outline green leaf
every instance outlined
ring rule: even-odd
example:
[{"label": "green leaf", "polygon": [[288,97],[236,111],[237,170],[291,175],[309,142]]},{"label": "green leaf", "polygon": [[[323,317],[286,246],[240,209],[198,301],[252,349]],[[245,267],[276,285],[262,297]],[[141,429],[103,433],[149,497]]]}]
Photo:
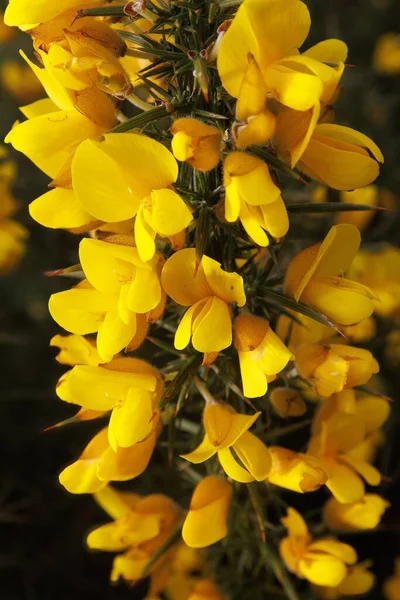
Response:
[{"label": "green leaf", "polygon": [[111,133],[121,133],[129,131],[133,129],[137,129],[142,128],[147,125],[151,123],[159,120],[165,117],[170,116],[171,112],[169,112],[165,106],[160,106],[147,111],[141,113],[116,126],[109,131]]},{"label": "green leaf", "polygon": [[373,211],[385,211],[388,209],[381,207],[372,207],[368,205],[337,202],[325,202],[321,203],[295,203],[285,205],[289,213],[327,213],[338,212]]},{"label": "green leaf", "polygon": [[76,18],[88,17],[89,16],[97,17],[106,16],[126,17],[126,13],[125,15],[124,10],[125,3],[124,5],[114,6],[103,6],[91,8],[83,9],[79,9],[77,12]]}]

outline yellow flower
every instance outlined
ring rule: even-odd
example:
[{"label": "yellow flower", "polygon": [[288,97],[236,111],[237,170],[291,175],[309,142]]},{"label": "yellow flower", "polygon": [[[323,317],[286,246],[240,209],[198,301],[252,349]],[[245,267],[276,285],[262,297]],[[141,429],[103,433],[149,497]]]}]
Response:
[{"label": "yellow flower", "polygon": [[343,224],[332,227],[322,243],[316,244],[305,249],[293,259],[288,268],[286,275],[286,291],[297,301],[301,301],[315,308],[338,323],[344,325],[353,325],[370,316],[374,309],[373,299],[376,299],[372,291],[360,284],[341,277],[342,273],[347,271],[357,252],[360,244],[360,235],[358,229],[352,225]]},{"label": "yellow flower", "polygon": [[244,396],[251,398],[263,396],[268,388],[268,382],[275,378],[275,375],[284,369],[293,357],[291,353],[272,330],[268,322],[264,319],[251,315],[244,314],[237,317],[234,322],[234,344],[238,353]]},{"label": "yellow flower", "polygon": [[81,144],[75,153],[72,163],[72,182],[74,190],[83,207],[97,219],[111,223],[126,220],[136,215],[135,226],[135,240],[140,258],[144,261],[150,261],[156,252],[155,241],[156,234],[167,237],[177,234],[185,229],[192,220],[192,214],[180,196],[169,187],[176,181],[178,174],[178,166],[174,157],[161,143],[138,133],[105,134],[103,141],[87,140]]},{"label": "yellow flower", "polygon": [[330,529],[345,530],[364,530],[375,529],[379,524],[385,511],[391,504],[380,496],[376,494],[365,494],[364,498],[360,501],[347,504],[343,504],[339,502],[334,498],[330,498],[325,504],[323,508],[323,521]]},{"label": "yellow flower", "polygon": [[108,430],[109,442],[114,451],[118,452],[118,447],[127,448],[146,438],[158,426],[159,416],[157,406],[163,392],[163,382],[159,372],[146,362],[136,358],[117,358],[106,364],[100,366],[78,365],[62,377],[56,389],[58,397],[67,402],[81,406],[85,409],[103,412],[112,411]]},{"label": "yellow flower", "polygon": [[170,129],[173,136],[171,144],[173,153],[176,159],[183,162],[184,161],[200,171],[208,171],[214,168],[218,165],[220,159],[221,145],[221,133],[217,128],[192,118],[178,118],[173,124]]},{"label": "yellow flower", "polygon": [[393,575],[384,582],[383,588],[383,592],[386,600],[400,600],[400,559],[398,556],[395,561],[395,571]]},{"label": "yellow flower", "polygon": [[361,250],[356,256],[350,269],[350,276],[363,285],[367,285],[373,292],[378,299],[374,302],[374,310],[379,316],[386,317],[394,317],[398,315],[400,311],[400,249],[391,245],[387,245],[377,251],[371,251]]},{"label": "yellow flower", "polygon": [[311,344],[326,341],[333,337],[337,333],[334,329],[323,324],[311,318],[298,313],[293,313],[293,318],[285,314],[279,316],[276,328],[276,332],[280,339],[286,342],[290,349],[295,353],[298,347],[307,344]]},{"label": "yellow flower", "polygon": [[[6,9],[4,17],[4,22],[9,26],[31,26],[31,24],[42,23],[54,18],[66,11],[72,9],[76,10],[82,6],[82,0],[60,0],[55,3],[50,3],[45,0],[39,0],[35,2],[31,2],[28,0],[10,0]],[[84,5],[93,6],[100,5],[102,0],[90,0]]]},{"label": "yellow flower", "polygon": [[[347,53],[346,46],[337,40],[329,40],[317,46],[313,56],[313,49],[299,56],[298,49],[306,39],[310,26],[310,16],[306,5],[298,0],[279,2],[252,0],[246,0],[240,7],[228,30],[223,37],[218,53],[218,70],[224,87],[233,96],[250,104],[250,100],[255,103],[257,108],[269,98],[276,99],[284,105],[300,111],[305,111],[316,105],[324,95],[325,88],[340,77],[343,67],[342,63],[336,69],[323,64],[319,61],[318,46],[325,59],[327,52],[334,48],[337,55],[339,47],[342,60]],[[257,80],[257,86],[253,84],[255,68],[259,73]]]},{"label": "yellow flower", "polygon": [[155,446],[158,433],[156,429],[145,439],[128,448],[118,448],[116,452],[109,446],[107,428],[104,428],[90,441],[77,461],[66,467],[59,475],[59,481],[69,492],[74,494],[93,493],[102,489],[111,481],[125,481],[135,478],[144,472],[150,460]]},{"label": "yellow flower", "polygon": [[257,244],[264,247],[269,245],[268,233],[274,238],[279,239],[285,236],[289,227],[289,222],[286,208],[281,196],[280,190],[272,180],[268,167],[263,161],[253,156],[239,152],[231,152],[224,161],[225,211],[225,217],[228,222],[234,222],[239,219],[250,238]]},{"label": "yellow flower", "polygon": [[[248,431],[261,413],[259,412],[251,416],[238,413],[231,407],[227,405],[213,403],[206,405],[203,415],[203,422],[205,430],[205,435],[200,445],[192,452],[181,457],[196,464],[206,461],[217,453],[220,464],[228,476],[237,481],[244,483],[248,483],[255,480],[261,481],[266,478],[270,469],[271,461],[269,452],[265,445],[254,435]],[[243,466],[236,461],[232,453],[231,448],[235,451]]]},{"label": "yellow flower", "polygon": [[190,306],[181,321],[175,335],[175,347],[180,350],[188,345],[191,338],[194,348],[200,352],[208,353],[220,351],[230,346],[232,342],[232,326],[229,305],[235,302],[240,306],[244,306],[246,301],[243,280],[240,275],[223,271],[220,263],[204,255],[199,265],[196,262],[196,253],[194,248],[188,248],[177,252],[168,259],[163,269],[161,277],[162,285],[166,293],[177,303],[184,306]]},{"label": "yellow flower", "polygon": [[227,534],[227,516],[229,509],[232,493],[232,486],[227,480],[217,476],[210,475],[201,480],[194,492],[191,499],[189,510],[183,525],[182,534],[183,539],[188,546],[194,548],[201,548],[209,546],[223,539]]},{"label": "yellow flower", "polygon": [[398,33],[392,32],[388,32],[381,35],[378,39],[376,43],[373,59],[373,65],[375,70],[379,73],[391,76],[395,76],[400,74],[400,37]]},{"label": "yellow flower", "polygon": [[346,388],[352,388],[366,384],[375,373],[379,372],[379,365],[370,352],[361,348],[338,344],[315,344],[302,346],[297,351],[295,357],[296,365],[300,375],[311,381],[316,392],[323,397],[327,397]]},{"label": "yellow flower", "polygon": [[303,453],[297,453],[291,450],[277,446],[269,447],[270,455],[272,460],[270,472],[268,473],[267,480],[271,484],[300,493],[305,493],[314,491],[318,489],[326,483],[328,476],[323,464],[321,461],[314,457]]},{"label": "yellow flower", "polygon": [[317,586],[313,586],[313,589],[318,598],[325,600],[337,600],[343,597],[359,596],[369,593],[375,582],[375,575],[368,570],[369,565],[369,562],[361,563],[347,568],[347,574],[340,584],[334,588],[330,587]]},{"label": "yellow flower", "polygon": [[313,584],[330,587],[336,587],[343,581],[347,573],[347,565],[354,565],[357,560],[357,554],[353,548],[332,538],[326,538],[314,540],[308,531],[306,523],[298,512],[292,508],[288,508],[287,515],[282,521],[288,531],[288,536],[281,541],[279,550],[287,568],[301,578],[305,578]]},{"label": "yellow flower", "polygon": [[301,113],[287,109],[279,113],[276,124],[275,132],[272,142],[279,157],[292,167],[296,166],[312,179],[334,189],[345,191],[358,189],[373,183],[379,174],[379,163],[384,163],[384,158],[378,146],[367,136],[351,128],[329,123],[318,123],[320,113],[317,107],[307,112]]},{"label": "yellow flower", "polygon": [[351,414],[336,413],[320,423],[319,427],[315,430],[309,444],[307,452],[322,461],[325,469],[329,475],[326,485],[336,499],[341,503],[360,502],[364,496],[365,490],[363,479],[371,486],[378,486],[381,480],[381,476],[378,470],[367,462],[370,458],[365,452],[365,445],[379,430],[388,417],[390,412],[389,402],[381,398],[370,396],[365,396],[357,401],[355,413]]},{"label": "yellow flower", "polygon": [[[50,313],[57,323],[72,333],[84,335],[98,331],[97,348],[102,358],[107,361],[126,346],[140,345],[147,333],[147,321],[157,320],[164,307],[165,297],[162,291],[160,281],[160,272],[163,258],[156,253],[151,260],[145,263],[140,259],[137,248],[115,242],[125,242],[126,238],[122,236],[111,237],[108,242],[86,238],[81,241],[79,253],[81,265],[88,279],[72,289],[52,295],[49,304]],[[130,342],[136,337],[136,344]]]},{"label": "yellow flower", "polygon": [[370,317],[361,321],[357,325],[346,326],[342,328],[343,334],[347,337],[350,342],[357,344],[362,344],[371,340],[375,337],[377,330],[377,326],[376,321],[374,317]]},{"label": "yellow flower", "polygon": [[299,394],[297,390],[291,388],[277,387],[271,391],[269,398],[275,412],[282,418],[300,417],[307,411],[307,407],[304,401]]}]

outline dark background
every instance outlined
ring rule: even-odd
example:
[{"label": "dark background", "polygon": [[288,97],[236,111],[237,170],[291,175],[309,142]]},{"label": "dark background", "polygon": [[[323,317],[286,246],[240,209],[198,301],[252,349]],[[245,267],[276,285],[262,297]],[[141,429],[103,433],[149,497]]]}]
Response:
[{"label": "dark background", "polygon": [[[22,206],[17,218],[30,230],[27,252],[19,268],[0,280],[0,600],[140,599],[140,591],[122,584],[112,588],[108,582],[112,555],[88,552],[84,545],[84,534],[93,526],[107,520],[90,496],[73,496],[66,493],[58,483],[57,475],[65,465],[74,460],[98,425],[89,423],[43,432],[45,428],[71,415],[73,410],[58,400],[53,390],[58,378],[64,370],[54,359],[55,351],[48,346],[49,339],[59,331],[47,313],[47,301],[50,294],[66,287],[65,281],[45,278],[44,272],[77,263],[78,239],[69,233],[47,230],[32,221],[27,211],[27,204],[45,191],[47,181],[25,157],[12,153],[18,164],[19,175],[14,191]],[[371,69],[372,55],[377,37],[385,31],[400,31],[400,0],[308,0],[314,22],[308,45],[328,37],[340,37],[350,46],[349,64],[356,66],[345,73],[345,90],[337,109],[338,121],[358,129],[371,136],[383,150],[386,160],[379,183],[397,193],[400,183],[400,77],[380,77]],[[371,558],[380,582],[392,573],[394,556],[400,554],[400,488],[397,480],[399,447],[399,377],[397,371],[382,361],[386,390],[393,398],[393,414],[380,464],[388,479],[379,490],[393,503],[378,532],[350,537],[362,559]],[[365,240],[389,240],[398,245],[400,240],[398,219],[395,213],[388,217],[375,219],[365,234]],[[167,486],[169,493],[174,494],[172,474],[165,476],[165,457],[158,451],[151,485],[146,475],[140,479],[140,487],[160,491]],[[3,89],[0,93],[0,135],[4,136],[18,115],[15,100]],[[21,34],[6,46],[0,46],[0,61],[15,56],[18,46],[30,50],[30,38]],[[371,598],[381,598],[378,585],[371,594]],[[308,498],[298,500],[307,506]]]}]

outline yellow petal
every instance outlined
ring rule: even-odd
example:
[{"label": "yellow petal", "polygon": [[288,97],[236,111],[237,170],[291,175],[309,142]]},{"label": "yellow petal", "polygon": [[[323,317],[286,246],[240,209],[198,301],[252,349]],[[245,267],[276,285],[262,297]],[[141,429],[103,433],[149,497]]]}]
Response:
[{"label": "yellow petal", "polygon": [[247,431],[234,443],[233,447],[239,458],[246,468],[257,481],[264,481],[268,475],[271,467],[271,457],[268,449],[262,441],[256,436],[248,431]]},{"label": "yellow petal", "polygon": [[240,87],[239,97],[236,106],[236,117],[240,120],[247,121],[248,117],[261,113],[265,107],[268,89],[264,81],[263,76],[252,54],[247,54],[248,64],[247,69]]},{"label": "yellow petal", "polygon": [[151,433],[156,423],[153,419],[155,415],[152,404],[152,395],[147,392],[137,388],[132,387],[128,391],[126,398],[121,405],[114,408],[111,417],[109,425],[109,441],[114,450],[117,451],[118,447],[126,448],[132,446],[136,443],[141,441]]},{"label": "yellow petal", "polygon": [[14,148],[27,156],[34,164],[51,178],[55,178],[68,160],[79,143],[87,138],[95,137],[100,134],[99,128],[85,117],[74,111],[59,111],[46,115],[40,116],[22,123],[13,128],[5,139],[6,143],[11,143]]},{"label": "yellow petal", "polygon": [[229,304],[235,302],[241,307],[245,305],[246,301],[243,278],[236,273],[229,273],[223,270],[220,264],[216,261],[204,255],[201,264],[201,268],[203,268],[206,280],[211,291],[216,297]]},{"label": "yellow petal", "polygon": [[181,455],[181,457],[195,464],[198,464],[207,460],[215,454],[216,450],[214,446],[210,441],[207,435],[205,435],[204,439],[198,447],[190,453],[188,454]]},{"label": "yellow petal", "polygon": [[135,241],[138,248],[140,259],[145,262],[149,261],[154,257],[156,250],[155,240],[156,232],[149,223],[145,213],[148,210],[141,204],[135,219],[134,229],[135,235]]},{"label": "yellow petal", "polygon": [[108,486],[94,495],[94,499],[99,506],[112,518],[115,520],[126,514],[137,505],[141,498],[139,495],[131,492],[122,492],[110,486]]},{"label": "yellow petal", "polygon": [[36,117],[41,116],[55,112],[59,111],[59,107],[49,98],[44,98],[34,102],[31,104],[21,107],[20,106],[20,110],[28,120]]},{"label": "yellow petal", "polygon": [[231,450],[227,448],[218,452],[218,458],[221,465],[227,475],[232,479],[241,483],[249,483],[255,480],[255,477],[251,474],[238,463],[233,456]]},{"label": "yellow petal", "polygon": [[127,346],[135,335],[137,327],[135,313],[132,313],[132,317],[129,324],[124,323],[120,317],[117,310],[111,310],[106,313],[104,320],[99,325],[97,340],[97,346],[99,354],[105,360],[109,361],[119,352]]},{"label": "yellow petal", "polygon": [[192,497],[188,514],[183,525],[182,536],[185,543],[192,548],[202,548],[213,544],[224,538],[227,534],[227,515],[232,494],[232,485],[226,480],[216,476],[211,476],[206,477],[197,485]]},{"label": "yellow petal", "polygon": [[315,585],[331,587],[333,588],[338,586],[345,576],[347,571],[345,564],[340,560],[334,557],[321,555],[321,557],[308,559],[306,558],[299,561],[299,570],[302,576]]},{"label": "yellow petal", "polygon": [[232,446],[254,423],[261,413],[258,412],[253,415],[246,415],[237,413],[228,405],[216,403],[211,403],[206,405],[203,415],[203,421],[208,439],[215,449],[223,449]]},{"label": "yellow petal", "polygon": [[308,538],[308,529],[306,523],[300,513],[290,506],[287,510],[287,516],[281,519],[281,521],[286,528],[288,532],[289,537]]},{"label": "yellow petal", "polygon": [[81,365],[96,366],[100,364],[102,360],[97,351],[95,344],[90,342],[90,340],[78,335],[70,335],[66,336],[56,335],[50,340],[50,346],[54,347],[58,347],[60,351],[56,358],[59,363],[73,366],[79,364]]},{"label": "yellow petal", "polygon": [[172,255],[167,261],[163,268],[162,275],[162,285],[167,294],[176,302],[184,306],[190,306],[201,300],[212,295],[212,293],[201,265],[195,276],[196,258],[195,248],[188,248],[179,251]]},{"label": "yellow petal", "polygon": [[297,65],[289,60],[282,60],[269,66],[264,76],[268,84],[268,87],[273,90],[274,97],[285,106],[300,111],[306,111],[310,109],[318,103],[323,93],[323,84],[319,78],[312,74],[303,72],[295,69]]},{"label": "yellow petal", "polygon": [[199,314],[195,316],[192,326],[192,343],[194,348],[200,352],[207,353],[218,352],[230,346],[232,342],[232,325],[230,312],[228,306],[224,301],[217,297],[211,297],[204,305]]},{"label": "yellow petal", "polygon": [[353,456],[348,455],[344,455],[340,458],[344,463],[352,468],[363,477],[368,484],[372,486],[378,486],[381,482],[381,475],[379,471],[373,466],[364,461],[357,458]]},{"label": "yellow petal", "polygon": [[101,325],[103,316],[106,311],[111,310],[116,306],[116,296],[103,294],[93,289],[78,289],[74,289],[54,294],[50,297],[49,306],[49,310],[52,317],[60,326],[72,333],[83,335],[96,332]]},{"label": "yellow petal", "polygon": [[325,63],[338,63],[347,61],[348,50],[347,45],[342,41],[338,39],[328,39],[314,45],[307,50],[303,52],[303,55]]},{"label": "yellow petal", "polygon": [[192,327],[195,316],[201,312],[202,308],[208,301],[206,300],[196,304],[188,309],[181,320],[179,324],[175,333],[174,341],[174,345],[177,350],[182,350],[187,347],[190,341],[192,334]]},{"label": "yellow petal", "polygon": [[[76,0],[62,0],[49,6],[47,0],[37,0],[33,3],[28,0],[10,0],[5,13],[4,18],[5,23],[10,26],[16,26],[34,23],[39,23],[47,21],[57,16],[63,12],[72,8],[78,8],[81,3]],[[96,4],[96,2],[89,2],[88,4]]]},{"label": "yellow petal", "polygon": [[329,470],[330,476],[326,483],[326,485],[338,501],[342,503],[346,503],[355,502],[361,500],[364,495],[365,490],[364,485],[360,477],[351,469],[346,466],[335,461],[329,461]]},{"label": "yellow petal", "polygon": [[126,255],[122,259],[114,254],[114,250],[118,246],[99,240],[86,238],[80,241],[79,250],[79,257],[81,265],[89,282],[97,289],[102,292],[109,293],[119,293],[122,284],[132,278],[133,272],[133,264],[138,262],[140,263],[136,248],[132,247],[125,247],[124,251]]},{"label": "yellow petal", "polygon": [[114,222],[126,220],[134,216],[138,209],[140,201],[134,190],[130,188],[124,177],[121,165],[103,150],[104,143],[95,142],[91,140],[87,140],[80,145],[75,153],[72,163],[72,177],[74,190],[85,209],[97,218],[106,222]]},{"label": "yellow petal", "polygon": [[357,561],[357,554],[353,547],[347,544],[345,544],[333,539],[321,539],[313,542],[308,546],[310,553],[319,552],[328,554],[337,558],[341,560],[345,563],[351,565],[355,564]]},{"label": "yellow petal", "polygon": [[191,212],[181,197],[172,190],[168,189],[160,189],[152,192],[151,195],[152,208],[151,213],[151,225],[159,235],[167,237],[178,233],[186,228],[193,219]]},{"label": "yellow petal", "polygon": [[324,467],[323,462],[310,455],[298,454],[287,449],[278,447],[270,447],[270,453],[272,460],[271,470],[268,475],[268,481],[273,484],[299,493],[305,493],[315,491],[325,484],[328,476]]},{"label": "yellow petal", "polygon": [[267,378],[260,365],[256,354],[251,352],[239,352],[239,363],[244,395],[248,398],[254,398],[264,396],[268,388],[268,383]]},{"label": "yellow petal", "polygon": [[98,471],[98,477],[103,481],[126,481],[135,478],[144,472],[151,458],[155,445],[157,437],[157,431],[155,430],[144,440],[136,444],[129,448],[120,448],[115,453],[110,446],[103,454],[99,462]]},{"label": "yellow petal", "polygon": [[280,387],[282,388],[274,388],[269,397],[272,405],[275,411],[280,417],[285,418],[302,416],[307,411],[307,407],[304,401],[295,389]]},{"label": "yellow petal", "polygon": [[157,307],[160,304],[162,296],[162,291],[158,273],[156,272],[154,268],[150,270],[142,268],[137,268],[134,279],[130,282],[127,302],[129,307],[132,311],[143,314],[151,311]]},{"label": "yellow petal", "polygon": [[29,212],[32,218],[40,224],[46,227],[59,229],[58,228],[70,229],[82,227],[91,223],[95,223],[95,219],[85,210],[79,201],[73,190],[59,187],[47,192],[32,202],[29,206]]},{"label": "yellow petal", "polygon": [[373,586],[375,581],[375,577],[373,573],[369,572],[363,564],[353,566],[349,571],[343,581],[339,584],[338,589],[339,593],[345,596],[358,596],[368,593]]}]

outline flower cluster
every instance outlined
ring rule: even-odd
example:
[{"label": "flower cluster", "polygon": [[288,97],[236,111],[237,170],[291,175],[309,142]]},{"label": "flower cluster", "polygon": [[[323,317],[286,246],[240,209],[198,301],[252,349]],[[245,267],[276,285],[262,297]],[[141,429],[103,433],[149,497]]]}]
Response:
[{"label": "flower cluster", "polygon": [[[384,156],[368,136],[335,122],[334,105],[339,96],[348,48],[341,40],[329,39],[302,50],[310,28],[310,13],[302,0],[243,0],[238,9],[210,2],[113,2],[70,0],[32,2],[9,0],[4,21],[30,33],[36,58],[24,58],[49,97],[20,108],[26,119],[16,124],[5,138],[49,177],[49,190],[30,204],[30,217],[45,227],[68,230],[79,237],[79,264],[59,271],[78,277],[76,286],[51,295],[48,308],[54,320],[70,334],[50,340],[60,351],[57,361],[72,368],[60,378],[55,391],[60,399],[80,408],[71,421],[102,420],[99,429],[78,458],[60,473],[60,483],[72,494],[92,494],[114,521],[92,531],[87,539],[88,548],[116,552],[110,579],[134,582],[150,575],[149,599],[162,593],[187,600],[217,600],[222,596],[200,550],[222,540],[228,549],[232,538],[255,526],[261,543],[245,552],[269,553],[268,565],[293,599],[293,583],[282,567],[311,583],[317,594],[355,595],[369,590],[375,580],[352,547],[331,537],[314,538],[301,514],[289,506],[274,543],[266,537],[264,508],[283,488],[302,495],[325,486],[332,495],[322,510],[325,526],[336,531],[377,527],[388,503],[365,487],[380,485],[381,473],[373,464],[390,411],[389,401],[369,381],[380,369],[370,350],[355,346],[372,321],[373,312],[384,316],[398,311],[396,252],[389,249],[385,267],[396,282],[392,288],[360,247],[362,222],[339,217],[321,242],[291,246],[290,261],[280,261],[280,253],[296,210],[283,183],[285,177],[297,183],[312,180],[321,205],[328,205],[326,187],[341,191],[335,210],[375,208],[378,204],[375,182]],[[185,483],[182,497],[117,491],[108,484],[136,479],[159,463],[172,465]],[[278,445],[280,419],[299,418],[307,412],[313,417],[304,451]],[[242,501],[253,507],[239,516]],[[293,425],[295,429],[310,424],[308,420]]]}]

